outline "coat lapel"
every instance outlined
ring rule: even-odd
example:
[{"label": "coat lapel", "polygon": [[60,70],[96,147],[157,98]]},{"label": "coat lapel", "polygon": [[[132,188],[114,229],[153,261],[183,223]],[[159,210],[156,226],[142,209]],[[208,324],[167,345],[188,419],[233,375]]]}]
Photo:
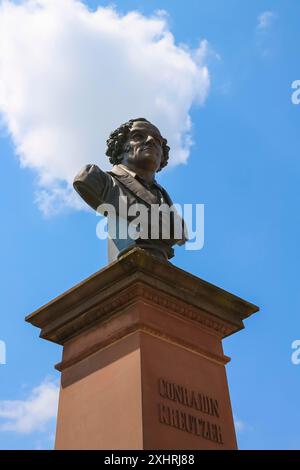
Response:
[{"label": "coat lapel", "polygon": [[114,166],[110,172],[107,172],[115,177],[120,182],[128,189],[137,196],[149,205],[153,204],[157,204],[157,201],[154,195],[148,190],[136,179],[120,167]]},{"label": "coat lapel", "polygon": [[[149,205],[158,203],[154,195],[149,191],[135,178],[120,167],[116,165],[108,173],[114,177],[130,191]],[[184,232],[180,245],[188,240],[188,234],[186,225],[183,219],[179,215],[176,210],[176,212],[178,219],[178,223],[182,225]],[[160,185],[156,182],[157,185],[161,191],[166,201],[170,207],[174,204],[173,203],[169,195],[165,189]],[[174,217],[173,213],[171,217]]]},{"label": "coat lapel", "polygon": [[169,206],[172,206],[173,204],[173,203],[169,195],[165,189],[160,185],[156,182],[156,184],[162,193],[164,197],[164,198]]}]

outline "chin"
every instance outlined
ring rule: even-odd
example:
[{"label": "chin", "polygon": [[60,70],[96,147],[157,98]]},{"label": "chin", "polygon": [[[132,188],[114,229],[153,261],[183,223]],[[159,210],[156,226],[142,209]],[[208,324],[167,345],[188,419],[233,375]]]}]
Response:
[{"label": "chin", "polygon": [[140,157],[138,161],[148,163],[153,165],[150,166],[155,166],[156,162],[157,164],[157,159],[156,155],[150,152],[148,153],[143,153]]}]

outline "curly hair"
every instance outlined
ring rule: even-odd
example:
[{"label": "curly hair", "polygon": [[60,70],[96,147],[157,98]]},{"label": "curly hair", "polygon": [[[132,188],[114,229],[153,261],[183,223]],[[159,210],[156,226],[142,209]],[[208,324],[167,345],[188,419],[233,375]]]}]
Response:
[{"label": "curly hair", "polygon": [[[152,124],[147,119],[143,118],[139,118],[135,119],[132,119],[127,122],[123,124],[112,132],[109,136],[108,140],[106,141],[107,145],[106,154],[109,158],[110,163],[114,165],[121,163],[122,159],[122,155],[124,151],[124,145],[128,137],[130,130],[135,122],[140,121],[146,122]],[[167,144],[167,140],[163,138],[163,154],[161,163],[160,168],[156,171],[159,171],[168,164],[169,154],[170,147]]]}]

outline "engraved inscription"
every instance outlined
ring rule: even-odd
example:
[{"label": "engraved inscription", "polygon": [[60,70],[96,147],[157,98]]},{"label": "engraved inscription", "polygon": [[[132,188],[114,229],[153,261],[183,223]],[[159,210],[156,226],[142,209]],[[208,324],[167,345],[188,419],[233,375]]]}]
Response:
[{"label": "engraved inscription", "polygon": [[173,401],[174,405],[170,406],[161,402],[158,404],[159,420],[162,423],[211,441],[223,445],[222,431],[220,425],[212,422],[206,418],[195,415],[192,411],[188,412],[175,408],[175,403],[182,405],[217,419],[220,417],[219,404],[217,400],[198,392],[190,390],[183,386],[160,378],[158,382],[159,393],[162,398]]},{"label": "engraved inscription", "polygon": [[159,392],[162,397],[173,401],[210,415],[215,416],[219,418],[219,408],[218,401],[200,393],[195,391],[189,390],[187,388],[177,384],[169,382],[161,378],[159,381]]}]

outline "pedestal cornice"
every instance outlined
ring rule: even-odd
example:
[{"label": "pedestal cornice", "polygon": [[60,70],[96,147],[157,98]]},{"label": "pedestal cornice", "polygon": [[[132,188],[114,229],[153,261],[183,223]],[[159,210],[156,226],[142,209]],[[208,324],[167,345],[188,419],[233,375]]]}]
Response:
[{"label": "pedestal cornice", "polygon": [[143,301],[160,307],[182,318],[193,321],[223,338],[244,328],[243,320],[259,310],[258,307],[183,270],[167,262],[161,261],[137,247],[120,259],[91,276],[82,282],[26,317],[26,321],[41,329],[40,337],[62,345],[74,336],[100,322],[105,322],[128,306],[138,301]]}]

